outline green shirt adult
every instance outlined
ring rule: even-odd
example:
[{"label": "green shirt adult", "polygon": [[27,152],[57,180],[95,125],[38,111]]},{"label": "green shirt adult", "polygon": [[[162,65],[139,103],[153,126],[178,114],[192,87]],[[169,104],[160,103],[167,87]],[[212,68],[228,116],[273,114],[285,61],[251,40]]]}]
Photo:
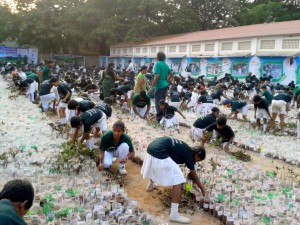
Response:
[{"label": "green shirt adult", "polygon": [[31,72],[29,73],[25,73],[28,79],[29,78],[30,78],[36,81],[37,82],[39,82],[39,78],[37,74]]},{"label": "green shirt adult", "polygon": [[43,69],[43,82],[45,80],[49,80],[50,71],[50,67],[49,66],[45,66]]},{"label": "green shirt adult", "polygon": [[13,206],[11,202],[7,199],[3,199],[1,200],[0,201],[0,224],[7,225],[26,225],[25,221],[19,216],[16,210]]},{"label": "green shirt adult", "polygon": [[[146,83],[147,79],[145,75],[146,74],[139,73],[137,77],[136,82],[134,88],[134,94],[137,94],[141,92],[139,91],[146,90]],[[143,86],[141,90],[139,83],[140,82],[142,82]],[[141,80],[143,81],[140,81]]]},{"label": "green shirt adult", "polygon": [[106,151],[111,152],[117,150],[118,147],[123,143],[127,143],[129,147],[129,152],[133,152],[134,150],[134,148],[131,141],[129,136],[128,135],[123,133],[120,138],[118,142],[117,143],[114,141],[113,132],[111,131],[107,131],[103,136],[101,141],[100,148],[101,151]]},{"label": "green shirt adult", "polygon": [[154,87],[156,88],[154,89],[160,89],[164,88],[168,86],[168,79],[167,81],[168,76],[171,72],[171,71],[168,65],[163,61],[159,61],[155,64],[154,69],[154,75],[159,74],[159,78],[158,78],[157,82]]},{"label": "green shirt adult", "polygon": [[273,99],[273,95],[267,90],[266,90],[262,93],[262,97],[263,95],[267,100],[270,105]]}]

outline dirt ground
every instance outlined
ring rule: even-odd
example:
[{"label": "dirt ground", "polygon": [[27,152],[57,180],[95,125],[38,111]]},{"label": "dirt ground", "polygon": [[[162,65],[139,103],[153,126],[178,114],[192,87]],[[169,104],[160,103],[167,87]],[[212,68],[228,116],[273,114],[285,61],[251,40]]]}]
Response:
[{"label": "dirt ground", "polygon": [[[132,162],[129,162],[126,167],[128,172],[127,179],[127,187],[126,187],[129,197],[139,202],[140,207],[149,212],[153,215],[160,218],[164,221],[168,221],[168,215],[170,209],[165,209],[162,203],[159,198],[158,194],[158,190],[153,190],[153,192],[146,192],[146,187],[148,183],[148,180],[144,180],[140,174],[141,166],[136,164]],[[300,174],[300,168],[298,167],[289,165],[280,160],[274,160],[267,158],[263,158],[259,153],[253,153],[248,151],[252,158],[252,161],[246,164],[249,167],[256,167],[266,171],[276,170],[275,166],[280,167],[288,167],[294,170],[295,172]],[[187,214],[186,216],[191,218],[193,225],[199,224],[212,225],[221,224],[216,218],[210,215],[203,211],[199,211],[201,212],[197,212],[192,216]],[[208,151],[216,152],[220,150],[213,148]],[[162,190],[163,186],[158,189]],[[174,223],[167,223],[170,224],[176,224]]]}]

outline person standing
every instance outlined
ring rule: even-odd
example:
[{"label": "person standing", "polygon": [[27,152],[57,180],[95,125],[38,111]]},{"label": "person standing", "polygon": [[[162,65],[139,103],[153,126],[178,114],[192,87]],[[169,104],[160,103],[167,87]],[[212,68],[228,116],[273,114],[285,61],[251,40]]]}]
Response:
[{"label": "person standing", "polygon": [[169,218],[170,222],[185,223],[191,223],[190,219],[183,216],[178,213],[178,209],[180,200],[182,185],[186,181],[183,173],[178,165],[179,164],[185,164],[190,171],[189,176],[200,189],[204,197],[205,195],[205,190],[200,181],[196,173],[195,167],[195,163],[204,160],[206,156],[206,150],[202,147],[191,147],[181,140],[169,137],[160,137],[151,142],[148,146],[146,155],[142,166],[141,173],[144,179],[150,179],[146,189],[149,192],[153,190],[157,185],[168,186],[173,186],[171,204],[171,210]]},{"label": "person standing", "polygon": [[115,81],[120,80],[125,80],[122,78],[117,76],[117,75],[114,70],[114,65],[113,63],[109,63],[107,68],[102,74],[102,78],[103,92],[103,96],[104,98],[112,96],[111,95],[111,89],[115,88]]},{"label": "person standing", "polygon": [[162,100],[165,101],[167,95],[168,87],[168,80],[172,79],[172,75],[171,70],[165,61],[166,55],[162,52],[158,52],[157,54],[157,58],[158,62],[155,64],[154,69],[154,79],[151,86],[150,91],[150,93],[153,93],[154,88],[155,90],[155,95],[154,93],[155,98],[155,102],[156,112],[160,112],[160,106],[159,102]]},{"label": "person standing", "polygon": [[134,148],[131,141],[129,136],[125,132],[125,124],[121,121],[115,122],[111,131],[107,131],[103,136],[100,145],[99,164],[98,168],[100,172],[104,169],[109,169],[113,162],[113,157],[119,158],[119,172],[122,176],[127,174],[127,170],[125,169],[125,165],[128,159],[132,159],[135,153]]},{"label": "person standing", "polygon": [[4,225],[26,225],[25,221],[22,219],[33,204],[34,194],[34,190],[32,185],[29,181],[25,180],[16,179],[10,181],[6,183],[0,193],[0,223]]},{"label": "person standing", "polygon": [[147,79],[145,75],[146,75],[147,71],[147,65],[146,67],[145,65],[141,67],[140,72],[137,77],[137,83],[136,81],[133,91],[133,95],[131,96],[133,96],[140,93],[142,91],[146,91],[146,85]]}]

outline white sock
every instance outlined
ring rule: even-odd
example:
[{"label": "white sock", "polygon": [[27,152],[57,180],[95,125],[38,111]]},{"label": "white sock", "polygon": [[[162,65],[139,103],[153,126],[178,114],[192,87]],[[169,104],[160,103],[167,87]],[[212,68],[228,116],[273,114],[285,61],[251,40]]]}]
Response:
[{"label": "white sock", "polygon": [[119,169],[121,169],[125,168],[125,164],[123,164],[119,163]]},{"label": "white sock", "polygon": [[267,128],[267,124],[263,124],[263,131],[265,132]]},{"label": "white sock", "polygon": [[60,124],[63,124],[63,118],[60,118],[59,121]]},{"label": "white sock", "polygon": [[170,215],[173,216],[177,216],[178,215],[178,211],[179,205],[178,203],[171,203],[171,210]]}]

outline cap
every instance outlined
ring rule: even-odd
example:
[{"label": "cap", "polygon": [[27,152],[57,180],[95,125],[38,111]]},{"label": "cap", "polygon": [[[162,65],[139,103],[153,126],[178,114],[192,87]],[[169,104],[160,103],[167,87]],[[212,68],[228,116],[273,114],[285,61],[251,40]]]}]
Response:
[{"label": "cap", "polygon": [[228,100],[224,100],[223,103],[223,105],[227,105],[231,103],[231,101],[227,99]]}]

